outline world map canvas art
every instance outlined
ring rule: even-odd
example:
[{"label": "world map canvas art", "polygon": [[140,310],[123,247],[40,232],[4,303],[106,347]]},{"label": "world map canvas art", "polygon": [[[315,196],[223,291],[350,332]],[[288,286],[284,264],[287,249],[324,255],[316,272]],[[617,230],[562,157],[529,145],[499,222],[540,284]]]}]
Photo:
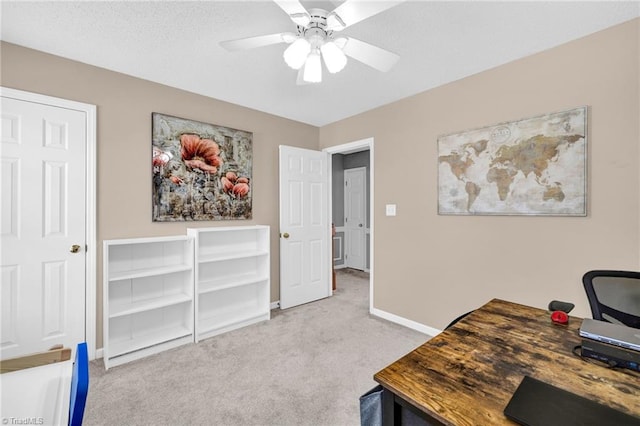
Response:
[{"label": "world map canvas art", "polygon": [[252,219],[252,133],[246,131],[180,118],[158,113],[152,113],[152,131],[153,221],[164,222]]},{"label": "world map canvas art", "polygon": [[445,215],[534,215],[586,216],[587,146],[587,107],[573,109],[438,137],[438,213]]}]

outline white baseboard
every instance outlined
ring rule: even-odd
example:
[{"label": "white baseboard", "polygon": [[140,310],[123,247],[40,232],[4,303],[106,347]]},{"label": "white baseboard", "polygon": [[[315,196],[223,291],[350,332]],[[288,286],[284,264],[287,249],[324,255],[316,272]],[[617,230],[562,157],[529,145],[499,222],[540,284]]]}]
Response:
[{"label": "white baseboard", "polygon": [[371,308],[370,312],[371,314],[392,322],[399,324],[408,328],[412,329],[430,336],[435,336],[441,332],[441,330],[431,327],[422,324],[396,315],[376,308]]},{"label": "white baseboard", "polygon": [[334,265],[334,269],[336,270],[341,269],[345,269],[346,267],[346,265],[345,264],[341,264],[339,265]]},{"label": "white baseboard", "polygon": [[96,354],[95,352],[96,359],[100,359],[103,358],[103,348],[98,348],[100,349],[96,349]]},{"label": "white baseboard", "polygon": [[272,310],[280,308],[280,303],[279,301],[275,301],[270,304],[270,309]]}]

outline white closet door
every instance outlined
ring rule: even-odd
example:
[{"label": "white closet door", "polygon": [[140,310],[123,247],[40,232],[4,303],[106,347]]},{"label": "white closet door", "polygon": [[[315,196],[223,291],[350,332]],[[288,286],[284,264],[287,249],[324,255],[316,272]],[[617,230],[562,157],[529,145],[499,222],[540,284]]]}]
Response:
[{"label": "white closet door", "polygon": [[83,112],[2,96],[1,113],[0,196],[2,200],[0,214],[1,253],[0,257],[1,285],[1,315],[2,325],[0,357],[4,359],[45,350],[56,344],[61,344],[75,350],[76,344],[85,340],[85,234],[86,118]]}]

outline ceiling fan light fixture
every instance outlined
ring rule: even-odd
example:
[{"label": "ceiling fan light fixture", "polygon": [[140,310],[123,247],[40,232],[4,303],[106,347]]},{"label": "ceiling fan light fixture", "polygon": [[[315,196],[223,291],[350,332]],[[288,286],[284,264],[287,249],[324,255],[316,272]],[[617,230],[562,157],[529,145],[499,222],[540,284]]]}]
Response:
[{"label": "ceiling fan light fixture", "polygon": [[332,1],[323,3],[341,3],[330,12],[320,6],[308,9],[302,5],[301,0],[271,0],[279,6],[296,25],[295,31],[270,34],[220,42],[220,46],[229,51],[245,50],[283,43],[289,44],[283,53],[283,58],[287,65],[297,71],[297,83],[321,82],[322,76],[322,64],[323,60],[329,72],[334,73],[340,72],[346,66],[347,56],[381,72],[388,72],[399,61],[399,55],[358,39],[344,36],[338,37],[340,31],[382,12],[406,0],[375,1],[353,0]]},{"label": "ceiling fan light fixture", "polygon": [[296,70],[301,68],[304,64],[311,49],[311,45],[306,39],[302,38],[298,38],[285,50],[283,56],[285,61],[288,66]]},{"label": "ceiling fan light fixture", "polygon": [[342,70],[346,65],[347,61],[347,57],[339,47],[332,41],[328,41],[321,46],[321,50],[324,61],[327,68],[330,73],[336,73]]},{"label": "ceiling fan light fixture", "polygon": [[303,76],[303,80],[310,83],[317,83],[321,82],[322,78],[322,69],[320,55],[318,51],[314,49],[308,56],[305,65]]},{"label": "ceiling fan light fixture", "polygon": [[346,24],[344,22],[340,17],[340,16],[333,12],[327,16],[326,21],[326,29],[330,31],[340,31],[346,28]]}]

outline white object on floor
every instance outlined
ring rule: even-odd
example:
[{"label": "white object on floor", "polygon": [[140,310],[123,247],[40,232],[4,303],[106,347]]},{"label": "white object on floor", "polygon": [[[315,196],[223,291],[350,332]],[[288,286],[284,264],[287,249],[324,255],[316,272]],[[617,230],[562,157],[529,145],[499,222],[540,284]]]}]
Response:
[{"label": "white object on floor", "polygon": [[0,415],[4,424],[27,424],[66,425],[68,421],[73,362],[69,360],[25,369],[0,375],[1,402]]}]

